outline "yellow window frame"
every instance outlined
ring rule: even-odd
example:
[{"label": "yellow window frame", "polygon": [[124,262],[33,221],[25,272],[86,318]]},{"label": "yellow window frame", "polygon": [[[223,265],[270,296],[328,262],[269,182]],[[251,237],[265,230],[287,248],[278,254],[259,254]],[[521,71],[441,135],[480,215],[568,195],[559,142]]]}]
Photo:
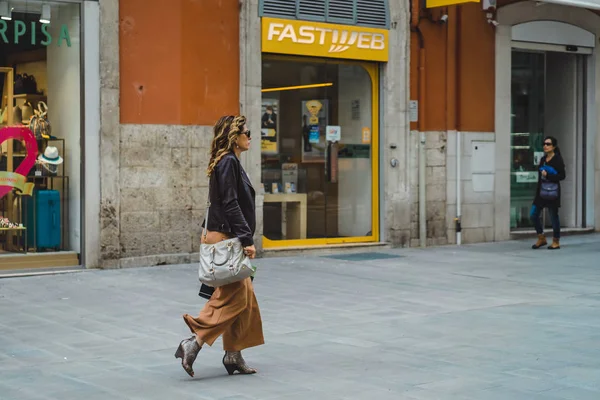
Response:
[{"label": "yellow window frame", "polygon": [[379,99],[379,63],[311,57],[286,56],[263,53],[263,60],[294,61],[310,61],[318,63],[334,63],[360,66],[364,68],[371,78],[372,91],[372,117],[371,140],[372,202],[372,235],[367,236],[336,238],[299,239],[291,240],[271,240],[263,235],[262,240],[262,245],[264,249],[317,246],[343,244],[352,244],[378,242],[380,237],[379,232],[380,227],[379,220],[380,211],[379,192],[379,115],[380,106]]}]

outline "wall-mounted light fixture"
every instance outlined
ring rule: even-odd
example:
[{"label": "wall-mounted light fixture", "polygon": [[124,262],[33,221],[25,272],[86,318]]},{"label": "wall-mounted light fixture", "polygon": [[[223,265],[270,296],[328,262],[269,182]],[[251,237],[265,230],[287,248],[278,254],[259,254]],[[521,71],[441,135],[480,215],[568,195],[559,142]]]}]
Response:
[{"label": "wall-mounted light fixture", "polygon": [[295,86],[280,87],[272,88],[266,88],[261,90],[262,93],[269,92],[283,91],[292,90],[297,90],[315,88],[328,87],[333,86],[333,83],[322,83],[318,84],[314,84]]},{"label": "wall-mounted light fixture", "polygon": [[9,4],[8,1],[0,1],[0,19],[8,21],[12,20],[12,9]]},{"label": "wall-mounted light fixture", "polygon": [[41,23],[48,24],[50,23],[51,15],[51,6],[48,4],[43,4],[41,13],[39,21]]}]

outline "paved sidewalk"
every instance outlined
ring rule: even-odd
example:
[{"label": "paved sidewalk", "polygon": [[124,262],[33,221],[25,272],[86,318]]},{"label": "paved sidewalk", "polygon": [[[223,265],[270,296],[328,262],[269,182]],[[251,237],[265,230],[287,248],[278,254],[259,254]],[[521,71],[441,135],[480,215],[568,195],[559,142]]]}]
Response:
[{"label": "paved sidewalk", "polygon": [[483,400],[600,399],[600,234],[565,238],[561,251],[529,250],[530,242],[511,242],[455,247],[386,250],[376,253],[381,259],[359,255],[309,256],[258,260],[259,272],[255,285],[263,316],[267,345],[244,352],[247,360],[261,371],[258,375],[229,377],[221,364],[221,343],[202,350],[195,365],[196,379],[188,378],[173,355],[179,341],[190,334],[180,315],[197,313],[204,302],[197,296],[196,266],[192,265],[86,272],[52,276],[0,279],[0,400],[221,399],[225,400],[272,399],[378,399],[479,399]]}]

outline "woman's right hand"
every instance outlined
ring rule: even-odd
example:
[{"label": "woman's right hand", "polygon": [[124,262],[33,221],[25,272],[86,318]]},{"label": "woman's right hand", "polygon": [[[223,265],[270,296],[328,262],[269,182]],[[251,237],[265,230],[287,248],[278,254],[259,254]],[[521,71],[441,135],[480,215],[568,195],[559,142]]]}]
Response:
[{"label": "woman's right hand", "polygon": [[244,252],[250,259],[254,259],[256,254],[256,250],[254,245],[252,245],[244,248]]}]

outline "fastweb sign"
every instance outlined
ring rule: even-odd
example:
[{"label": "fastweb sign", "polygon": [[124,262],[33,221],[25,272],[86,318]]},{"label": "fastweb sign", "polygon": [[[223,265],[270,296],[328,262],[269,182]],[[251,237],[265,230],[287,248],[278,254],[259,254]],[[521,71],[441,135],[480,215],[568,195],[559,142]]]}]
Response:
[{"label": "fastweb sign", "polygon": [[324,57],[388,62],[388,30],[381,29],[303,21],[277,19],[262,17],[262,52],[302,55]]}]

